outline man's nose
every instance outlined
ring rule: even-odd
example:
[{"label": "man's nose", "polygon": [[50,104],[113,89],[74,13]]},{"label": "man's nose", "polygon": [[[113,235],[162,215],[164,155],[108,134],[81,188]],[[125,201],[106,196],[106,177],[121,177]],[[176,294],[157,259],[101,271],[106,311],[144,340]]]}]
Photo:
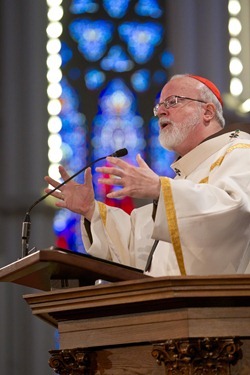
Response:
[{"label": "man's nose", "polygon": [[157,116],[160,117],[160,116],[168,114],[168,110],[164,104],[165,103],[160,103],[157,113]]}]

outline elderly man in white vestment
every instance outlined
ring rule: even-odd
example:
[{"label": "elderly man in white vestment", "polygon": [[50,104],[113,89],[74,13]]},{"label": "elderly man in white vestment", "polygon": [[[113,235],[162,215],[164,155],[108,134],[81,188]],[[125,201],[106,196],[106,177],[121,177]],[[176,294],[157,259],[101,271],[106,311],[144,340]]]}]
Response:
[{"label": "elderly man in white vestment", "polygon": [[[172,166],[176,173],[175,179],[157,175],[138,154],[136,166],[132,166],[125,161],[114,157],[107,157],[110,166],[98,167],[97,171],[109,176],[109,178],[99,178],[98,183],[121,186],[107,195],[111,198],[121,198],[125,196],[151,199],[152,203],[136,209],[129,215],[119,208],[111,207],[95,200],[90,167],[86,170],[84,185],[71,181],[53,194],[58,199],[55,205],[72,210],[82,216],[82,236],[87,252],[95,256],[141,269],[151,276],[184,275],[204,275],[250,273],[250,135],[237,130],[220,135],[225,123],[223,116],[221,95],[216,86],[206,78],[187,74],[173,76],[162,89],[159,102],[153,110],[159,121],[159,141],[164,148],[175,151],[178,157]],[[65,181],[70,176],[61,165],[58,170]],[[54,187],[59,183],[48,176],[44,179]]]}]

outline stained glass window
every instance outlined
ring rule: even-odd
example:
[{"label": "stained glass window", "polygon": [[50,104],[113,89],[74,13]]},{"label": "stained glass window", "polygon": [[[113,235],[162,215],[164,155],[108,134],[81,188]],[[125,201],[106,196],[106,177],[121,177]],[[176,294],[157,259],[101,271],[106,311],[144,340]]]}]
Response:
[{"label": "stained glass window", "polygon": [[[61,108],[59,115],[62,124],[60,132],[63,157],[61,162],[68,170],[72,174],[88,163],[98,158],[109,154],[120,148],[126,147],[128,151],[127,161],[135,164],[136,154],[140,154],[159,175],[171,175],[170,165],[174,157],[173,153],[167,152],[159,146],[157,121],[153,117],[152,108],[163,85],[168,77],[168,69],[174,62],[173,54],[167,48],[167,33],[165,0],[140,0],[136,1],[122,0],[105,0],[101,1],[81,0],[63,1],[64,16],[62,20],[63,30],[60,40],[63,77],[61,81],[62,93],[60,98]],[[58,210],[53,222],[59,245],[77,251],[84,251],[79,231],[79,216],[65,210]],[[132,199],[114,200],[106,199],[107,187],[98,185],[96,175],[93,167],[94,186],[97,199],[104,201],[111,205],[116,205],[129,212],[133,209],[134,203]],[[84,178],[81,174],[77,181],[82,182]]]}]

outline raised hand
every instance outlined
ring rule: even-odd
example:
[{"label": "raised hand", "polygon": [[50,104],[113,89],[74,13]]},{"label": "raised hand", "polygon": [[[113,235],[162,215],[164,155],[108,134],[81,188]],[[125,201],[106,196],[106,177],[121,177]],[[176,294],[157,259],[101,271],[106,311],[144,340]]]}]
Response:
[{"label": "raised hand", "polygon": [[[74,212],[78,213],[82,215],[90,221],[93,215],[95,204],[94,190],[93,188],[92,179],[91,168],[87,168],[85,172],[85,181],[83,184],[79,184],[72,180],[67,183],[51,194],[59,200],[54,204],[58,207],[62,208],[66,208]],[[59,182],[53,179],[49,176],[45,176],[45,181],[52,186],[55,187],[59,185]],[[64,168],[60,165],[59,170],[61,176],[64,181],[70,177]],[[52,190],[46,187],[45,192],[47,193]]]},{"label": "raised hand", "polygon": [[158,199],[160,192],[160,180],[159,176],[150,169],[146,162],[142,159],[139,153],[136,158],[139,167],[133,166],[122,160],[114,157],[107,157],[107,161],[114,166],[110,167],[97,167],[95,171],[111,175],[107,178],[99,178],[98,182],[103,184],[121,186],[122,188],[116,191],[107,194],[107,198],[119,198],[123,197],[128,196],[136,198],[147,198]]}]

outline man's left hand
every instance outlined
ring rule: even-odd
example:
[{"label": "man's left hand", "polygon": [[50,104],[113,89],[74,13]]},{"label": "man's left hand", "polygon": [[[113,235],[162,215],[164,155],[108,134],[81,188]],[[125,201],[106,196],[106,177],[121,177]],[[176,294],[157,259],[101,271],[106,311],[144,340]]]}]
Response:
[{"label": "man's left hand", "polygon": [[107,178],[99,178],[98,182],[103,184],[110,185],[121,186],[122,188],[116,191],[111,192],[107,194],[107,198],[121,198],[127,196],[135,198],[145,198],[158,199],[160,194],[160,179],[158,175],[150,169],[146,162],[142,159],[139,153],[136,158],[138,166],[131,165],[123,160],[119,159],[115,157],[107,157],[108,162],[114,166],[110,167],[97,167],[96,171],[101,173],[111,175]]}]

